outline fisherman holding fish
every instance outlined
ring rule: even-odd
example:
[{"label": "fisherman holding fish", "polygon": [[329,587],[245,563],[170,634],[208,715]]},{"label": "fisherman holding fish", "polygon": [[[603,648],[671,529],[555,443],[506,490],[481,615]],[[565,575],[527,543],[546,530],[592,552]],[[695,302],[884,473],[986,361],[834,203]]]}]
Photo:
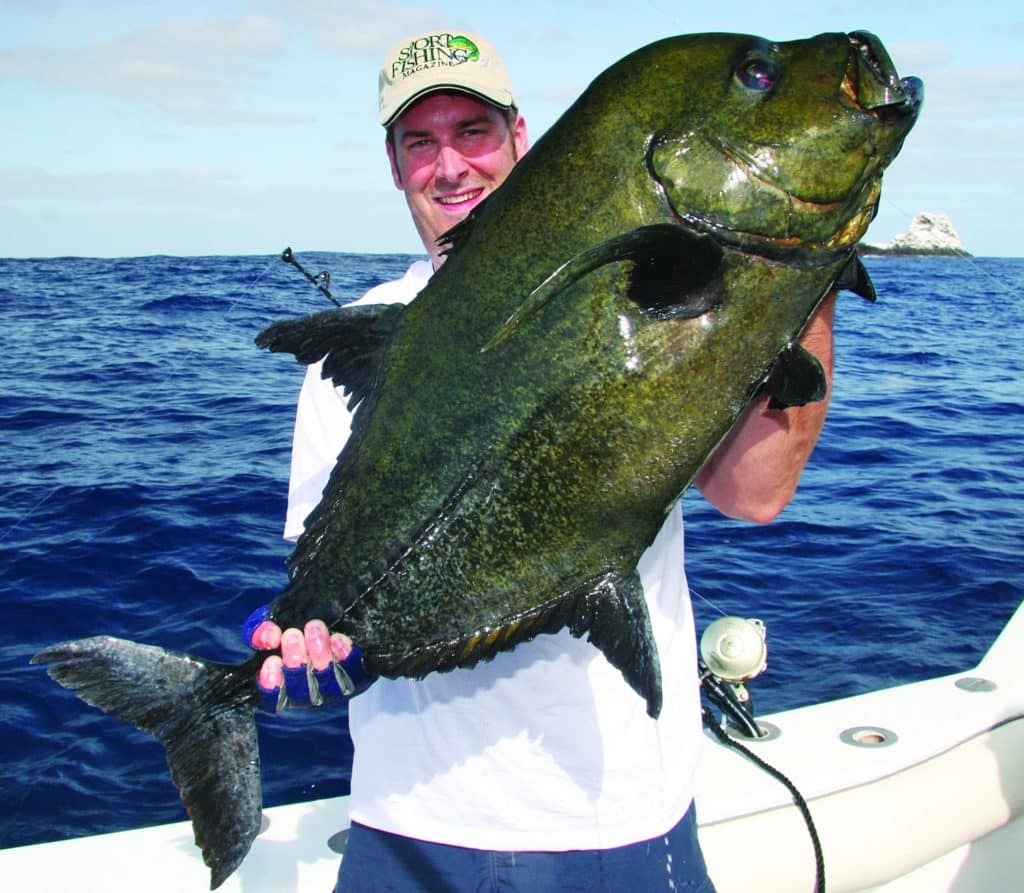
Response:
[{"label": "fisherman holding fish", "polygon": [[694,623],[684,570],[681,495],[692,482],[727,516],[767,523],[788,503],[824,423],[832,372],[832,319],[837,288],[875,297],[856,247],[877,209],[882,177],[920,113],[923,83],[899,77],[881,41],[870,32],[832,33],[780,43],[749,35],[679,35],[634,51],[601,74],[528,153],[526,129],[498,54],[479,36],[438,30],[403,41],[388,57],[380,76],[380,114],[394,183],[403,192],[429,257],[351,305],[270,325],[255,342],[311,365],[297,407],[286,535],[297,538],[284,591],[245,622],[244,639],[258,651],[243,664],[227,664],[105,635],[54,644],[31,658],[82,699],[160,740],[216,889],[241,865],[261,828],[260,758],[254,711],[346,699],[355,748],[350,799],[351,830],[336,889],[342,893],[385,890],[712,890],[697,840],[693,796],[702,732]]},{"label": "fisherman holding fish", "polygon": [[[348,706],[355,751],[351,787],[351,829],[336,891],[492,890],[561,891],[712,890],[697,840],[693,802],[695,769],[702,740],[695,630],[683,564],[683,521],[678,503],[638,566],[660,660],[664,692],[660,715],[654,720],[618,671],[587,641],[564,630],[528,641],[477,666],[415,679],[374,679],[362,671],[359,648],[318,620],[283,631],[257,611],[246,628],[252,646],[282,654],[264,661],[259,682],[265,703],[276,705],[283,685],[288,702],[309,703],[308,678],[321,680],[313,701],[337,699],[336,666],[360,693]],[[489,42],[473,33],[438,30],[404,40],[389,53],[379,76],[379,109],[393,181],[403,194],[430,261],[416,261],[401,279],[371,288],[358,304],[409,303],[445,260],[442,237],[498,188],[528,148],[527,130],[503,63]],[[784,409],[769,408],[767,395],[754,399],[694,481],[706,498],[727,516],[760,523],[771,521],[789,502],[825,420],[828,399]],[[318,501],[351,427],[347,400],[316,364],[309,368],[298,400],[285,536],[295,540]],[[831,384],[833,293],[820,304],[799,342],[820,361]]]}]

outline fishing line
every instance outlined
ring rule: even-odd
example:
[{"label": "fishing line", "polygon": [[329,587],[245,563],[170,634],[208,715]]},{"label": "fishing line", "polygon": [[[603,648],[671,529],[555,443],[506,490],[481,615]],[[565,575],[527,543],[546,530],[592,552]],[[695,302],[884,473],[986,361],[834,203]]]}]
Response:
[{"label": "fishing line", "polygon": [[263,269],[255,278],[244,292],[237,297],[229,306],[225,312],[225,316],[229,315],[234,308],[244,299],[251,295],[262,278],[264,278],[271,268],[275,261],[272,258]]},{"label": "fishing line", "polygon": [[[1019,294],[1019,289],[1008,283],[1008,281],[1002,280],[990,271],[978,264],[976,259],[972,254],[961,248],[952,248],[953,256],[970,264],[974,270],[1004,290],[1009,286],[1008,290],[1010,294]],[[888,199],[883,197],[886,204],[902,216],[913,220],[915,215]]]},{"label": "fishing line", "polygon": [[710,608],[718,613],[723,617],[728,616],[727,612],[717,606],[717,605],[690,586],[689,589],[691,596],[694,596],[704,603]]},{"label": "fishing line", "polygon": [[293,266],[326,297],[337,307],[344,306],[333,295],[329,288],[331,275],[329,271],[322,271],[317,274],[311,274],[295,257],[291,247],[286,247],[278,258],[274,258],[268,261],[267,265],[259,272],[250,284],[227,308],[225,315],[229,314],[241,301],[253,293],[259,283],[267,274],[278,259]]},{"label": "fishing line", "polygon": [[[59,486],[52,489],[25,512],[23,512],[17,522],[9,527],[0,534],[0,543],[2,543],[26,521],[31,519],[38,511],[58,490]],[[253,292],[259,282],[267,273],[275,262],[276,258],[269,261],[262,271],[258,273],[248,288],[231,303],[224,312],[224,316],[228,317],[239,304]],[[188,352],[182,361],[200,352],[198,347]],[[169,370],[173,374],[177,374],[177,364]]]},{"label": "fishing line", "polygon": [[0,542],[6,541],[7,537],[20,527],[23,522],[31,518],[45,502],[46,502],[59,490],[59,485],[52,489],[25,512],[21,516],[16,523],[7,528],[0,536]]}]

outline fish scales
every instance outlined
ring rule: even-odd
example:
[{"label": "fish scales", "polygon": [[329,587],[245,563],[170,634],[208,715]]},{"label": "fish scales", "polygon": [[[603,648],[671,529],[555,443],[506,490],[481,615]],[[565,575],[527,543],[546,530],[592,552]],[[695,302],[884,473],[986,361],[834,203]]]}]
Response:
[{"label": "fish scales", "polygon": [[[469,246],[454,251],[396,332],[381,373],[390,390],[375,407],[367,442],[341,456],[356,478],[367,464],[378,465],[397,501],[382,507],[379,485],[355,490],[347,483],[331,486],[310,527],[323,529],[308,551],[298,553],[296,585],[281,598],[281,607],[307,586],[317,608],[330,601],[339,577],[349,578],[396,538],[423,545],[406,553],[405,565],[361,593],[358,606],[343,604],[337,627],[360,641],[379,672],[392,670],[379,656],[397,642],[444,644],[515,617],[560,590],[567,598],[574,582],[611,571],[626,572],[652,537],[667,506],[679,495],[737,414],[756,380],[799,329],[833,280],[840,260],[795,268],[729,258],[720,264],[719,294],[749,291],[761,299],[742,308],[723,300],[719,327],[709,328],[703,319],[651,320],[637,313],[628,297],[630,261],[618,262],[569,287],[543,314],[492,351],[480,351],[523,301],[523,292],[574,255],[629,228],[676,219],[661,182],[649,173],[652,135],[707,116],[718,96],[690,106],[681,95],[642,100],[651,90],[647,69],[627,60],[597,83],[564,118],[554,140],[541,140],[474,220]],[[643,460],[647,469],[661,459],[663,490],[648,489],[638,498],[647,508],[643,523],[614,531],[626,542],[614,543],[578,521],[589,516],[628,518],[623,499]],[[498,485],[517,497],[501,519],[493,500],[491,518],[474,517],[477,526],[468,551],[462,522],[478,503],[464,497],[441,508],[438,501],[463,488],[472,473],[476,489]],[[511,483],[513,445],[522,430],[528,432],[534,457],[547,457],[572,424],[581,430],[572,447],[543,462],[558,469],[555,484],[543,491],[544,469],[535,461]],[[707,61],[690,62],[689,47],[668,41],[652,53],[649,69],[660,70],[683,58],[684,78],[699,81]],[[622,378],[629,348],[669,359],[666,369],[651,364]],[[609,463],[584,468],[581,458],[600,444],[618,467],[620,480],[607,476]],[[664,416],[675,411],[678,426],[668,430],[672,443],[629,435],[644,428],[665,433]],[[473,573],[449,574],[451,555],[472,556]],[[563,517],[573,518],[583,543],[558,535]],[[594,483],[601,480],[612,504],[592,509]],[[711,403],[706,394],[734,381],[729,400]],[[745,308],[749,319],[775,318],[775,330],[734,318]],[[622,119],[620,109],[657,109],[659,115]],[[532,232],[527,244],[509,251],[509,233]],[[831,64],[836,84],[849,63],[844,54]],[[797,285],[786,317],[777,295]],[[438,520],[429,537],[416,538],[424,517]],[[625,346],[618,332],[625,317],[636,332]],[[720,50],[723,57],[736,56],[745,43],[737,39]],[[580,162],[585,159],[587,189],[561,187],[582,177]],[[626,396],[617,404],[605,398],[619,382]],[[298,611],[283,616],[297,620],[311,610],[304,598]],[[588,559],[566,565],[568,554]],[[558,142],[572,135],[571,151]],[[497,458],[480,467],[482,454]]]},{"label": "fish scales", "polygon": [[[565,628],[594,642],[657,716],[661,699],[659,666],[636,566],[669,511],[754,395],[766,391],[777,406],[797,405],[826,395],[821,365],[794,343],[828,292],[843,286],[874,296],[854,249],[876,210],[882,175],[915,122],[924,92],[919,80],[899,77],[878,38],[859,31],[780,44],[747,35],[712,34],[669,38],[633,53],[603,73],[511,172],[504,184],[448,235],[447,260],[411,305],[338,309],[270,327],[256,343],[315,362],[357,403],[351,434],[289,563],[289,584],[271,606],[273,619],[290,627],[318,616],[359,643],[371,672],[415,676],[471,665],[537,635]],[[254,677],[264,655],[232,668],[105,636],[54,645],[33,658],[84,699],[161,739],[216,887],[240,863],[259,827],[258,753],[253,727]]]}]

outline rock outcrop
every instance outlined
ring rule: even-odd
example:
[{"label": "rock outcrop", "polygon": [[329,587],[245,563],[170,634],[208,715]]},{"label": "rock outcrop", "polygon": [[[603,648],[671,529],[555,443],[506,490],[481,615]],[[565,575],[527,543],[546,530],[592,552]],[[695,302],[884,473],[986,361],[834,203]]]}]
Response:
[{"label": "rock outcrop", "polygon": [[945,215],[925,212],[917,215],[913,220],[907,232],[896,236],[890,243],[882,245],[878,244],[862,243],[858,250],[865,255],[914,255],[970,257],[959,237],[949,217]]}]

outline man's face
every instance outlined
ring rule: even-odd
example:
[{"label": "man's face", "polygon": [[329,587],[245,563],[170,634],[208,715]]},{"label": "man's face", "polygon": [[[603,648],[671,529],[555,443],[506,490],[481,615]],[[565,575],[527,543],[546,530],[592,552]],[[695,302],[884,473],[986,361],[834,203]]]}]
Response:
[{"label": "man's face", "polygon": [[438,94],[429,95],[406,110],[393,125],[394,147],[387,145],[395,185],[404,192],[419,234],[436,267],[441,261],[435,240],[463,218],[502,183],[528,145],[525,122],[520,115],[511,133],[504,114],[494,106],[465,94]]}]

